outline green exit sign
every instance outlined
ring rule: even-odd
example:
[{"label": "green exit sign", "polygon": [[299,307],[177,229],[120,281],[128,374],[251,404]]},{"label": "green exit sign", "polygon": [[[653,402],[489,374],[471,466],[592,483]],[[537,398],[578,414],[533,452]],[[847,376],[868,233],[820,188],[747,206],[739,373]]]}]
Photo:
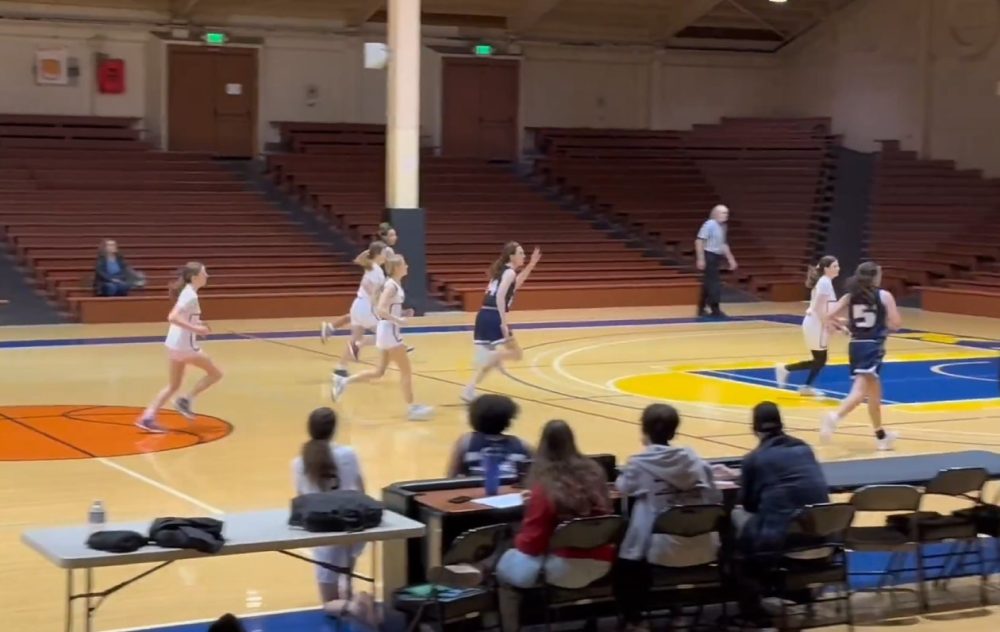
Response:
[{"label": "green exit sign", "polygon": [[206,32],[203,37],[204,42],[209,45],[220,46],[226,44],[228,37],[225,33],[217,32]]},{"label": "green exit sign", "polygon": [[475,55],[484,56],[489,56],[494,54],[495,49],[492,45],[486,44],[477,44],[474,48]]}]

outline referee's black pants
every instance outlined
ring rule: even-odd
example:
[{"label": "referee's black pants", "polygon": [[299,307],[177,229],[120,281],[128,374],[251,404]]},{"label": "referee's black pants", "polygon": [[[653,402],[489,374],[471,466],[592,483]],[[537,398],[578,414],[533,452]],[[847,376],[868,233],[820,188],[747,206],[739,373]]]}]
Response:
[{"label": "referee's black pants", "polygon": [[722,314],[720,306],[721,294],[721,265],[724,258],[722,255],[705,251],[705,267],[703,271],[702,283],[698,307],[698,315],[703,314],[707,308],[711,310],[712,315],[718,316]]}]

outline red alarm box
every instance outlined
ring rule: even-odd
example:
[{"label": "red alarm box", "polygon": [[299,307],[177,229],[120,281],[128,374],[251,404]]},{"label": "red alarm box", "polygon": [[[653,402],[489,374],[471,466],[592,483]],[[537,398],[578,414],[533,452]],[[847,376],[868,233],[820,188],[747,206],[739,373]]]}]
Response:
[{"label": "red alarm box", "polygon": [[107,94],[121,94],[125,92],[125,63],[123,59],[104,58],[99,60],[97,68],[98,89],[100,93]]}]

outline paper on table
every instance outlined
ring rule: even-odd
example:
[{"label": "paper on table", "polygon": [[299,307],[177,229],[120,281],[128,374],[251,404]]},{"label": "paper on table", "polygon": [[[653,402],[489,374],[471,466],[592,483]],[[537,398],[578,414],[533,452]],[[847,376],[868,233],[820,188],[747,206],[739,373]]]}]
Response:
[{"label": "paper on table", "polygon": [[511,508],[523,505],[523,498],[521,493],[509,493],[500,495],[482,498],[473,500],[472,502],[495,508]]}]

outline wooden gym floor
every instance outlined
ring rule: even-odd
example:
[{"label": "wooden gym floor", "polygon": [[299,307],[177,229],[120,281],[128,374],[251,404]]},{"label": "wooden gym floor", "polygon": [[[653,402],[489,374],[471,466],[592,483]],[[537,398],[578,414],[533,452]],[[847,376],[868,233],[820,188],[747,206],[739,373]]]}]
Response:
[{"label": "wooden gym floor", "polygon": [[[170,411],[161,419],[173,431],[163,436],[143,435],[131,425],[137,413],[164,383],[163,325],[75,325],[0,329],[0,545],[6,551],[0,564],[0,630],[51,630],[61,625],[64,575],[18,542],[25,528],[83,522],[91,500],[105,501],[111,521],[170,515],[203,515],[287,505],[292,493],[289,464],[305,438],[305,418],[312,408],[329,404],[329,372],[344,343],[341,337],[321,346],[315,320],[212,322],[213,332],[227,339],[207,341],[204,347],[227,372],[223,382],[196,402],[199,419],[190,425]],[[781,403],[789,431],[815,444],[819,417],[835,400],[804,400],[794,390],[778,391],[773,381],[773,363],[805,358],[798,322],[801,304],[731,305],[729,314],[746,318],[720,322],[695,322],[687,309],[611,309],[513,313],[526,357],[506,375],[492,375],[482,387],[514,396],[523,407],[513,431],[534,443],[544,421],[558,417],[572,422],[582,450],[627,456],[639,448],[638,412],[653,399],[669,400],[682,410],[682,441],[707,457],[741,455],[754,446],[747,409],[764,398]],[[886,372],[887,425],[901,432],[897,454],[948,452],[972,449],[1000,450],[1000,418],[995,347],[1000,336],[1000,320],[906,311],[904,332],[890,340]],[[354,385],[336,407],[342,421],[336,440],[357,447],[370,491],[396,480],[441,477],[452,442],[467,426],[458,393],[472,371],[471,314],[456,313],[417,319],[410,334],[417,400],[438,407],[433,421],[409,422],[392,372],[380,383]],[[112,597],[97,614],[98,630],[125,629],[214,616],[313,607],[316,600],[311,567],[274,554],[178,563]],[[852,415],[832,445],[817,448],[821,460],[876,456],[863,408]],[[847,388],[844,337],[831,342],[831,364],[819,384],[833,396]],[[1000,612],[993,608],[963,618],[962,629],[983,632],[1000,628]],[[920,632],[945,629],[946,622],[924,616],[911,628]],[[129,572],[97,572],[99,587],[123,579]],[[369,347],[362,359],[375,358]]]}]

